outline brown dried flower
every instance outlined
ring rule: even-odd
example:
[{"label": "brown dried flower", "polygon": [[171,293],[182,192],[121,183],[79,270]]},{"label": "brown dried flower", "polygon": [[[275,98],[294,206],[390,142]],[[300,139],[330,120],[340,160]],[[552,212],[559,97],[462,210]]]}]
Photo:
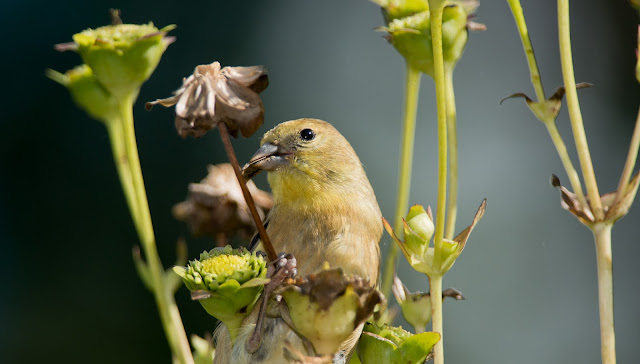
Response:
[{"label": "brown dried flower", "polygon": [[[245,237],[251,236],[255,231],[255,227],[235,174],[231,165],[226,163],[217,165],[209,165],[209,175],[199,183],[193,183],[189,185],[189,195],[186,201],[176,204],[173,208],[173,214],[177,219],[188,223],[193,236],[212,236],[218,239],[226,237],[238,232]],[[257,188],[253,181],[248,181],[247,186],[255,201],[262,218],[273,205],[273,201],[270,194]]]},{"label": "brown dried flower", "polygon": [[243,67],[221,67],[220,63],[216,61],[208,65],[200,65],[196,67],[193,74],[183,80],[182,86],[174,92],[174,96],[146,103],[146,107],[149,111],[153,105],[159,104],[166,107],[175,106],[176,118],[175,123],[178,134],[184,138],[189,135],[197,138],[216,127],[219,122],[224,122],[227,126],[231,135],[237,138],[239,129],[244,137],[249,137],[261,126],[264,120],[264,109],[262,101],[258,94],[268,87],[268,79],[265,68],[261,66]]}]

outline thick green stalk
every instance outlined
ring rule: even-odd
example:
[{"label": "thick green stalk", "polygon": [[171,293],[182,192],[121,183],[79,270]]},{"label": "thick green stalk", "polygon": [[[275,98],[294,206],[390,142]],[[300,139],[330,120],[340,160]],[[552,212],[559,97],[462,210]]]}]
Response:
[{"label": "thick green stalk", "polygon": [[596,220],[602,220],[604,216],[604,211],[602,205],[588,146],[578,99],[574,75],[572,59],[569,20],[569,9],[568,0],[558,0],[559,42],[562,70],[567,101],[567,105],[577,151],[591,207]]},{"label": "thick green stalk", "polygon": [[114,160],[118,173],[121,184],[134,224],[137,228],[139,224],[139,209],[131,171],[124,141],[123,126],[121,121],[118,117],[117,119],[105,122],[108,132]]},{"label": "thick green stalk", "polygon": [[602,364],[616,364],[615,343],[614,316],[613,307],[613,288],[612,265],[611,232],[613,225],[612,223],[597,223],[592,228],[595,240],[597,261],[598,289],[600,320],[601,346]]},{"label": "thick green stalk", "polygon": [[[408,209],[411,180],[415,134],[417,109],[421,75],[419,70],[410,66],[407,61],[407,69],[405,91],[404,116],[403,120],[401,148],[398,179],[398,183],[394,224],[395,231],[402,231],[402,217],[407,213]],[[398,251],[397,244],[391,244],[388,254],[382,281],[382,293],[387,297],[389,297],[394,276],[396,259]]]},{"label": "thick green stalk", "polygon": [[440,333],[441,337],[434,349],[434,364],[444,364],[442,302],[442,280],[441,269],[446,207],[447,181],[447,146],[446,89],[442,37],[442,20],[444,0],[429,0],[431,14],[430,23],[434,61],[434,76],[437,100],[438,159],[438,191],[434,241],[434,253],[433,268],[434,272],[429,278],[432,307],[432,330]]},{"label": "thick green stalk", "polygon": [[189,344],[171,288],[167,286],[164,277],[164,269],[157,251],[155,238],[139,159],[135,134],[132,109],[135,95],[121,99],[120,110],[126,155],[132,177],[131,179],[133,186],[127,186],[125,190],[133,188],[138,209],[138,218],[134,220],[142,245],[146,257],[155,299],[163,327],[173,355],[181,364],[193,364],[193,359]]},{"label": "thick green stalk", "polygon": [[446,94],[444,65],[442,35],[442,17],[444,1],[431,1],[430,2],[431,15],[430,20],[434,61],[434,75],[437,100],[438,167],[438,191],[434,241],[434,252],[433,269],[439,273],[441,267],[442,257],[441,253],[444,235],[446,205],[447,185],[447,146]]},{"label": "thick green stalk", "polygon": [[456,107],[454,90],[453,85],[453,65],[445,65],[445,76],[447,131],[448,148],[449,158],[449,175],[448,179],[449,181],[446,224],[445,227],[444,238],[451,239],[454,237],[457,212],[458,180],[458,146],[457,137],[456,114]]},{"label": "thick green stalk", "polygon": [[443,330],[443,318],[442,305],[443,301],[442,296],[442,285],[443,275],[431,275],[429,278],[429,283],[431,304],[432,316],[432,331],[440,333],[441,337],[434,347],[434,364],[443,364],[444,362],[443,337],[444,339]]}]

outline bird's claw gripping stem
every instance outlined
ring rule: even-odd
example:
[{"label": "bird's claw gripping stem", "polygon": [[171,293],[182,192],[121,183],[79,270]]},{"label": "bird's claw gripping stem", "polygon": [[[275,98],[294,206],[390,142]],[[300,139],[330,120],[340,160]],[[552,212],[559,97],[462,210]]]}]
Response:
[{"label": "bird's claw gripping stem", "polygon": [[254,331],[246,344],[246,350],[250,353],[257,351],[261,344],[262,334],[262,328],[268,302],[272,294],[286,279],[295,277],[297,273],[297,265],[295,257],[291,254],[280,253],[276,259],[268,266],[267,276],[271,279],[264,287],[262,300]]}]

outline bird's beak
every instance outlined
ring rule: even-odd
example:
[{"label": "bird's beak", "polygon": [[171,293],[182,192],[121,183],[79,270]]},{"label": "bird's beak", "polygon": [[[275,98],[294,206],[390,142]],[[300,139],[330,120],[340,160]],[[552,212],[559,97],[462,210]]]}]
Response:
[{"label": "bird's beak", "polygon": [[243,168],[243,176],[247,181],[263,170],[268,171],[272,171],[281,166],[289,164],[288,157],[290,154],[278,146],[270,143],[264,143]]}]

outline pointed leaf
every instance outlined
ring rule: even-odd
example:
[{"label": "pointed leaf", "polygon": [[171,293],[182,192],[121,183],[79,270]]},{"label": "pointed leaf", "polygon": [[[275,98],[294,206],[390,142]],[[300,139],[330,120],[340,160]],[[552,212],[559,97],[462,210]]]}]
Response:
[{"label": "pointed leaf", "polygon": [[402,356],[404,363],[416,364],[423,363],[431,351],[433,347],[440,339],[440,334],[436,332],[427,332],[414,335],[402,342],[398,348],[398,351]]}]

